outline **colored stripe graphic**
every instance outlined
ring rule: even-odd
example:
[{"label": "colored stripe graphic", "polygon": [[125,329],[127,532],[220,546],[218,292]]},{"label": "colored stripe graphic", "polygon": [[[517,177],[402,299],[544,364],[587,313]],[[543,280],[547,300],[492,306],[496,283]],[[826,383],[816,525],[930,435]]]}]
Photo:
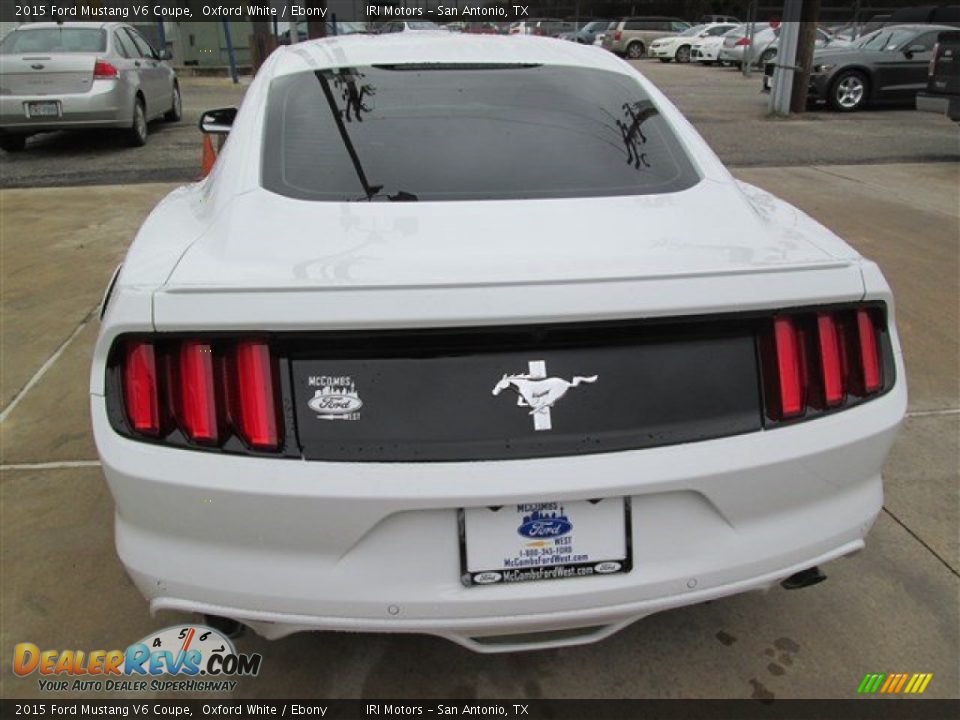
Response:
[{"label": "colored stripe graphic", "polygon": [[934,673],[866,673],[857,688],[857,694],[919,694],[924,692],[932,679]]}]

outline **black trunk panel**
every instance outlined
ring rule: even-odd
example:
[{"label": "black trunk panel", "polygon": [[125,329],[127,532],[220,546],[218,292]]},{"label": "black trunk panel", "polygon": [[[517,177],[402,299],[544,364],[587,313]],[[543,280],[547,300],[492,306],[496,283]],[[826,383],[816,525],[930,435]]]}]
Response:
[{"label": "black trunk panel", "polygon": [[[376,461],[460,461],[528,458],[626,450],[720,437],[758,430],[763,427],[753,322],[737,323],[629,324],[553,326],[484,330],[354,334],[288,342],[298,439],[306,460]],[[549,409],[551,430],[536,430],[530,407],[518,407],[518,393],[511,387],[494,396],[492,391],[505,374],[529,374],[531,361],[545,361],[546,377],[572,381],[577,375],[587,379],[569,390]],[[532,392],[548,389],[536,382]]]}]

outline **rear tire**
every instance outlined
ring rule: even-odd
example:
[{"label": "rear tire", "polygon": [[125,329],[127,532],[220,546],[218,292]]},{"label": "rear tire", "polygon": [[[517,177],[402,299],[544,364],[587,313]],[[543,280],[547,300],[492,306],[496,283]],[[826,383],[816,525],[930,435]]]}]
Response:
[{"label": "rear tire", "polygon": [[135,101],[132,123],[127,135],[129,146],[136,147],[144,146],[147,141],[148,131],[144,103],[142,99],[138,97]]},{"label": "rear tire", "polygon": [[9,153],[20,152],[24,150],[27,136],[23,135],[8,135],[0,137],[0,148]]},{"label": "rear tire", "polygon": [[633,41],[627,46],[626,53],[627,57],[631,59],[641,59],[645,54],[645,47],[642,41]]},{"label": "rear tire", "polygon": [[759,68],[763,69],[777,54],[777,50],[773,49],[766,49],[761,55],[759,59],[758,64]]},{"label": "rear tire", "polygon": [[164,120],[168,122],[179,122],[182,117],[182,99],[180,90],[178,84],[174,82],[173,90],[171,110],[164,114]]}]

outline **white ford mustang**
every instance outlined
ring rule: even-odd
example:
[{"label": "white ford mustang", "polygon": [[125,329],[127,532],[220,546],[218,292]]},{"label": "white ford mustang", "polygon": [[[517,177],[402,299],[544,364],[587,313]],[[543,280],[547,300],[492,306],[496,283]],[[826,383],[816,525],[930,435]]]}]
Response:
[{"label": "white ford mustang", "polygon": [[238,114],[212,112],[206,126],[230,135],[210,177],[172,192],[145,221],[107,298],[91,376],[91,421],[114,503],[118,556],[154,610],[184,610],[242,622],[269,638],[310,629],[436,634],[483,653],[590,642],[656,611],[774,585],[805,586],[822,578],[816,566],[859,550],[883,502],[880,469],[905,411],[906,389],[890,291],[878,268],[822,226],[767,192],[736,182],[677,109],[633,67],[601,49],[540,38],[400,35],[332,38],[276,51],[258,73]]}]

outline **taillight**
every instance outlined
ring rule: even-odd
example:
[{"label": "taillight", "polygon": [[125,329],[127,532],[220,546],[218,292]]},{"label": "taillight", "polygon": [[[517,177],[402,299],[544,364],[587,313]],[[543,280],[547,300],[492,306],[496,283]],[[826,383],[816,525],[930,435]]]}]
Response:
[{"label": "taillight", "polygon": [[199,341],[190,340],[182,343],[179,350],[178,365],[178,405],[176,415],[188,437],[193,441],[203,443],[217,443],[219,439],[218,424],[218,408],[212,348],[210,344]]},{"label": "taillight", "polygon": [[801,337],[791,317],[779,317],[774,319],[774,334],[779,382],[780,408],[780,417],[785,418],[794,417],[803,413],[805,405],[805,362]]},{"label": "taillight", "polygon": [[883,357],[880,334],[882,315],[876,309],[857,308],[853,309],[827,310],[811,313],[801,312],[777,315],[760,338],[761,365],[767,417],[775,422],[789,420],[842,408],[881,392],[884,388]]},{"label": "taillight", "polygon": [[122,381],[125,407],[128,420],[134,431],[142,434],[154,436],[160,433],[160,418],[157,368],[154,347],[150,342],[130,341],[124,347]]},{"label": "taillight", "polygon": [[253,341],[243,341],[236,345],[233,361],[234,376],[233,395],[236,406],[231,408],[231,414],[237,430],[244,440],[252,447],[259,449],[275,449],[278,445],[277,419],[272,362],[269,348],[265,343]]},{"label": "taillight", "polygon": [[857,310],[857,325],[863,384],[863,388],[866,393],[876,392],[881,388],[882,378],[876,331],[872,317],[867,310]]},{"label": "taillight", "polygon": [[120,385],[129,433],[163,439],[174,444],[183,443],[221,447],[229,443],[240,449],[237,438],[249,448],[260,451],[277,451],[281,449],[282,431],[278,377],[269,344],[261,340],[244,339],[215,342],[199,338],[164,340],[131,340],[123,344],[118,355]]},{"label": "taillight", "polygon": [[96,60],[93,73],[94,79],[108,79],[118,77],[118,71],[116,67],[110,63],[104,60],[99,59]]},{"label": "taillight", "polygon": [[823,379],[823,388],[825,404],[830,408],[843,402],[845,391],[844,385],[845,377],[840,337],[835,320],[831,314],[822,313],[817,316],[817,324],[820,360],[820,367]]},{"label": "taillight", "polygon": [[622,33],[620,30],[616,30],[613,35],[615,41],[620,41],[622,38]]},{"label": "taillight", "polygon": [[935,76],[938,59],[940,43],[936,42],[933,48],[932,55],[928,67],[928,75],[931,77]]},{"label": "taillight", "polygon": [[750,39],[746,37],[742,37],[735,42],[735,46],[749,46],[751,43]]}]

